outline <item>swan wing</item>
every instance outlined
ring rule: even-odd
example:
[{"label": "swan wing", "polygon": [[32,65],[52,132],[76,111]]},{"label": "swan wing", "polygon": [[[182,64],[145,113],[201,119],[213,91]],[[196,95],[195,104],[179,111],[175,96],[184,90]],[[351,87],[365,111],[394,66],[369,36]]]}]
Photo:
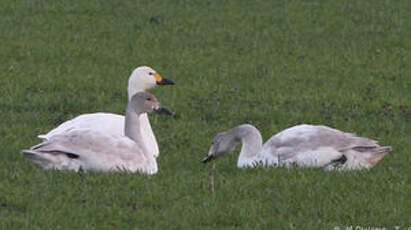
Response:
[{"label": "swan wing", "polygon": [[[51,139],[33,147],[30,151],[38,153],[40,156],[44,156],[49,162],[48,168],[65,169],[61,164],[72,165],[72,162],[77,162],[78,167],[86,171],[125,171],[134,172],[138,171],[149,174],[157,173],[157,165],[154,157],[144,153],[140,144],[133,141],[126,136],[112,135],[93,130],[83,130],[79,129],[70,131],[60,135],[54,135]],[[65,162],[61,162],[64,157]]]},{"label": "swan wing", "polygon": [[279,162],[287,165],[290,164],[296,164],[300,166],[315,167],[323,167],[341,158],[346,150],[361,146],[368,147],[378,146],[377,142],[366,138],[358,137],[353,134],[344,132],[324,126],[304,125],[299,125],[287,129],[271,137],[265,144],[262,151],[264,154],[268,154],[277,158]]},{"label": "swan wing", "polygon": [[63,134],[71,130],[80,129],[90,129],[108,133],[115,135],[124,135],[124,116],[110,113],[93,113],[91,114],[84,114],[76,117],[63,123],[57,127],[45,134],[38,135],[39,138],[43,140],[48,140],[52,137],[56,135]]},{"label": "swan wing", "polygon": [[[91,114],[84,114],[76,117],[63,123],[54,129],[45,134],[38,135],[39,138],[43,140],[48,140],[52,137],[56,135],[63,134],[72,130],[81,129],[88,129],[107,133],[112,135],[116,135],[120,136],[124,135],[124,116],[116,114],[108,113],[95,113]],[[146,113],[140,115],[140,125],[142,137],[148,151],[156,157],[159,155],[159,148],[154,134],[151,127],[148,117]]]}]

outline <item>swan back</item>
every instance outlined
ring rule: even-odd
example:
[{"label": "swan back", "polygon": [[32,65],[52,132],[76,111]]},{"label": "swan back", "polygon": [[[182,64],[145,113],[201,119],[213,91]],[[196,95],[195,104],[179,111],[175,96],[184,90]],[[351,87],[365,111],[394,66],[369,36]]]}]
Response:
[{"label": "swan back", "polygon": [[[371,168],[387,153],[388,148],[379,146],[377,141],[362,137],[355,136],[354,134],[345,132],[325,126],[305,125],[305,124],[289,128],[273,136],[265,143],[261,152],[261,156],[273,156],[278,159],[278,164],[288,166],[294,164],[303,167],[321,167],[330,170],[338,168],[352,170],[356,169]],[[341,161],[342,157],[345,160]]]},{"label": "swan back", "polygon": [[325,146],[329,146],[337,150],[341,150],[355,146],[376,146],[377,142],[373,140],[365,138],[355,136],[354,134],[344,132],[325,126],[320,126],[310,125],[302,124],[304,125],[299,125],[286,129],[270,138],[265,145],[270,146],[270,145],[276,148],[281,147],[287,147],[291,146],[298,149],[314,149]]}]

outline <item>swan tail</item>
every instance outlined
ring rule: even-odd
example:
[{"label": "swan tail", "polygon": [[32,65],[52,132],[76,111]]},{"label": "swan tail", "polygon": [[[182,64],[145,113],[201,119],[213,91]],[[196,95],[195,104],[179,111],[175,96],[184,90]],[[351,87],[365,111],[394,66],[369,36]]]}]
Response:
[{"label": "swan tail", "polygon": [[377,147],[369,150],[369,152],[371,155],[369,159],[369,163],[370,162],[372,166],[374,166],[387,154],[391,151],[392,151],[392,147],[390,146],[383,146],[381,147]]},{"label": "swan tail", "polygon": [[372,167],[373,167],[386,155],[393,150],[391,146],[381,146],[377,145],[375,146],[357,146],[352,149],[361,155],[365,156],[365,158],[371,166]]},{"label": "swan tail", "polygon": [[53,164],[53,160],[45,154],[38,152],[34,150],[22,150],[21,153],[22,155],[31,161],[31,162],[40,167],[47,170],[52,168],[51,165]]},{"label": "swan tail", "polygon": [[44,141],[47,141],[49,139],[47,134],[41,134],[37,136],[38,138]]},{"label": "swan tail", "polygon": [[78,156],[74,154],[70,153],[52,152],[44,152],[30,149],[28,150],[22,150],[20,153],[34,164],[46,170],[56,169],[57,170],[72,170],[77,171],[81,168],[79,164],[73,160],[78,158]]}]

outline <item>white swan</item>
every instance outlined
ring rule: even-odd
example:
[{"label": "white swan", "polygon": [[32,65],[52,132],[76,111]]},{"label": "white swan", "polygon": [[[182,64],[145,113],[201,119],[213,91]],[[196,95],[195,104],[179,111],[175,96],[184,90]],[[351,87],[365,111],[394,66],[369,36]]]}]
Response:
[{"label": "white swan", "polygon": [[171,112],[161,106],[153,95],[143,92],[139,92],[133,96],[127,105],[125,123],[125,135],[113,135],[101,131],[89,129],[76,129],[60,134],[53,135],[50,139],[33,147],[29,150],[23,150],[21,153],[35,164],[46,170],[54,169],[58,170],[89,171],[101,171],[105,172],[114,171],[118,171],[139,172],[147,174],[154,174],[158,171],[156,159],[146,148],[145,144],[142,141],[142,133],[140,127],[141,122],[139,117],[144,113],[153,111],[155,112],[171,114]]},{"label": "white swan", "polygon": [[[124,116],[110,113],[94,113],[90,114],[84,114],[76,117],[63,123],[54,129],[45,134],[38,135],[39,138],[43,140],[47,140],[56,135],[61,134],[74,129],[90,129],[102,131],[109,134],[120,135],[124,135]],[[143,92],[148,89],[155,87],[157,85],[174,85],[174,82],[160,76],[156,71],[149,67],[145,66],[141,66],[134,70],[129,78],[128,87],[128,99],[130,100],[132,96],[138,92]],[[147,114],[142,114],[140,117],[140,125],[143,142],[146,143],[146,147],[156,158],[159,154],[159,150],[158,145],[150,124]]]},{"label": "white swan", "polygon": [[302,167],[324,168],[325,170],[344,169],[348,170],[369,169],[376,165],[387,153],[391,151],[391,147],[387,146],[381,147],[376,141],[369,139],[357,136],[324,126],[304,125],[306,124],[296,126],[286,129],[270,138],[264,145],[260,132],[254,126],[247,124],[243,124],[225,132],[221,133],[214,137],[208,155],[202,160],[205,163],[221,155],[228,153],[233,150],[238,143],[242,141],[242,146],[237,165],[239,167],[254,167],[258,165],[271,166],[284,166],[288,167],[294,165]]}]

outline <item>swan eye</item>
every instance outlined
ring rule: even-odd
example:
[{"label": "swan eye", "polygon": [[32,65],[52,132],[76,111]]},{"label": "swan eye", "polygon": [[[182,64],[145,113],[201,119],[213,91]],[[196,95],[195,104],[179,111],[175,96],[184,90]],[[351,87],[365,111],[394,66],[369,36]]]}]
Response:
[{"label": "swan eye", "polygon": [[147,73],[150,75],[151,75],[155,74],[152,72]]},{"label": "swan eye", "polygon": [[146,98],[147,101],[151,101],[153,99],[149,97]]}]

